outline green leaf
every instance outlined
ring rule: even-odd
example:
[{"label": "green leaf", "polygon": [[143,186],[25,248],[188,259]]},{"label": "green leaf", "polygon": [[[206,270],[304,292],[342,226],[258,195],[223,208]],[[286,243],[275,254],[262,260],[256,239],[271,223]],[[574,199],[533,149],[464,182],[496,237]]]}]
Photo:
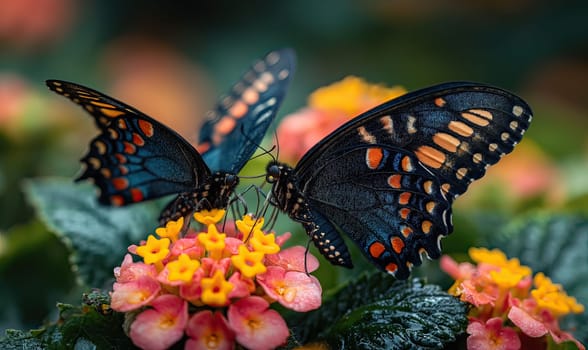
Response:
[{"label": "green leaf", "polygon": [[334,349],[411,349],[415,348],[426,349],[441,349],[448,343],[455,341],[458,335],[464,332],[467,325],[467,306],[435,285],[425,285],[417,279],[410,281],[397,281],[385,274],[378,273],[368,276],[364,276],[350,283],[330,296],[320,309],[306,314],[296,314],[288,320],[293,329],[294,338],[301,343],[325,341]]},{"label": "green leaf", "polygon": [[[0,340],[0,349],[65,349],[130,349],[135,348],[123,330],[124,314],[109,312],[99,312],[93,305],[85,304],[80,307],[64,304],[59,304],[59,321],[42,329],[25,332],[14,330],[7,331],[5,337]],[[108,296],[104,294],[100,296],[96,295],[84,298],[88,300],[107,300]]]},{"label": "green leaf", "polygon": [[[585,284],[588,279],[588,217],[573,215],[559,215],[537,214],[519,220],[508,226],[506,230],[494,236],[488,244],[492,247],[497,247],[504,251],[509,257],[518,257],[522,263],[532,268],[534,272],[543,272],[555,282],[563,285],[567,293],[576,298],[583,306],[588,306],[588,289]],[[588,316],[586,312],[582,314],[566,316],[561,324],[562,329],[572,330],[577,339],[586,344],[588,340]]]},{"label": "green leaf", "polygon": [[46,225],[60,237],[71,250],[71,260],[81,282],[88,286],[95,287],[106,287],[113,278],[113,268],[119,266],[130,244],[138,244],[141,239],[145,239],[148,235],[156,227],[157,209],[154,203],[136,204],[128,207],[114,208],[100,205],[96,200],[95,189],[89,184],[76,185],[69,180],[47,179],[27,180],[24,188],[28,199],[33,205],[39,215]]}]

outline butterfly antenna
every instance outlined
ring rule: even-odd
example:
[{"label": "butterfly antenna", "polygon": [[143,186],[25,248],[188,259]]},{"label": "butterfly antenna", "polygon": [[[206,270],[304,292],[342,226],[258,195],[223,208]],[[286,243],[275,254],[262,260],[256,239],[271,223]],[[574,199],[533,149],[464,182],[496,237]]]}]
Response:
[{"label": "butterfly antenna", "polygon": [[259,143],[255,142],[250,136],[245,133],[244,129],[244,125],[241,125],[240,130],[241,133],[245,139],[255,145],[255,146],[263,151],[262,153],[256,156],[249,159],[248,161],[267,154],[268,156],[269,154],[275,162],[275,159],[271,153],[275,148],[275,145],[270,148],[269,150],[265,148]]}]

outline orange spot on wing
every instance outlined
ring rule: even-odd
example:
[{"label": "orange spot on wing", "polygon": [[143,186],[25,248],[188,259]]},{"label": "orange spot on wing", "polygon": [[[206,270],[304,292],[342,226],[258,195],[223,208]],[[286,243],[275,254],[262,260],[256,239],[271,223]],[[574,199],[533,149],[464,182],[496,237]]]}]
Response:
[{"label": "orange spot on wing", "polygon": [[401,166],[404,171],[409,172],[413,171],[414,168],[413,167],[410,157],[406,156],[404,156],[401,161]]},{"label": "orange spot on wing", "polygon": [[450,130],[462,136],[468,137],[472,135],[473,133],[473,129],[469,126],[462,122],[456,121],[451,121],[448,126]]},{"label": "orange spot on wing", "polygon": [[259,93],[253,88],[247,88],[243,93],[241,97],[243,101],[250,105],[254,104],[255,103],[259,100]]},{"label": "orange spot on wing", "polygon": [[105,143],[101,141],[96,141],[95,140],[94,145],[96,148],[98,153],[102,155],[105,154],[107,147]]},{"label": "orange spot on wing", "polygon": [[447,183],[446,183],[442,185],[441,188],[446,194],[448,194],[451,187],[451,185]]},{"label": "orange spot on wing", "polygon": [[145,142],[143,138],[138,134],[137,133],[133,133],[133,143],[138,146],[140,147],[144,146]]},{"label": "orange spot on wing", "polygon": [[127,129],[127,125],[125,121],[122,119],[118,119],[118,127],[121,129],[125,130]]},{"label": "orange spot on wing", "polygon": [[433,142],[439,146],[450,152],[456,152],[458,147],[460,143],[460,140],[453,136],[445,133],[436,133],[433,137]]},{"label": "orange spot on wing", "polygon": [[152,137],[154,133],[154,129],[152,123],[149,122],[144,120],[139,120],[138,122],[138,126],[145,136],[150,137]]},{"label": "orange spot on wing", "polygon": [[124,175],[128,174],[129,171],[127,167],[123,165],[119,165],[118,168],[121,174]]},{"label": "orange spot on wing", "polygon": [[101,108],[101,110],[102,114],[110,118],[118,117],[119,116],[123,114],[124,114],[124,112],[119,110],[106,108]]},{"label": "orange spot on wing", "polygon": [[240,100],[237,100],[229,110],[229,112],[233,117],[238,119],[244,117],[247,112],[249,108],[248,107],[246,103]]},{"label": "orange spot on wing", "polygon": [[136,188],[132,188],[130,191],[131,197],[134,203],[135,202],[139,202],[143,200],[144,198],[143,192],[140,189]]},{"label": "orange spot on wing", "polygon": [[432,214],[436,206],[436,202],[431,201],[427,203],[426,204],[425,206],[427,211],[428,212]]},{"label": "orange spot on wing", "polygon": [[430,180],[428,180],[423,183],[423,188],[427,194],[432,194],[433,190],[433,182]]},{"label": "orange spot on wing", "polygon": [[114,195],[110,197],[110,202],[115,206],[121,206],[125,204],[124,198],[122,196],[118,195]]},{"label": "orange spot on wing", "polygon": [[372,256],[374,258],[379,258],[383,253],[386,249],[384,245],[382,243],[378,242],[375,242],[370,245],[369,250],[370,256]]},{"label": "orange spot on wing", "polygon": [[443,107],[446,103],[446,102],[443,98],[439,97],[435,99],[434,102],[437,107]]},{"label": "orange spot on wing", "polygon": [[385,268],[388,272],[393,273],[394,273],[398,270],[398,266],[394,263],[389,263]]},{"label": "orange spot on wing", "polygon": [[406,220],[411,211],[411,209],[407,208],[403,208],[399,210],[399,214],[401,218],[401,219]]},{"label": "orange spot on wing", "polygon": [[381,148],[377,147],[371,147],[373,148],[368,148],[366,152],[366,163],[368,167],[369,168],[373,170],[373,169],[377,169],[379,165],[380,165],[383,158],[383,151]]},{"label": "orange spot on wing", "polygon": [[111,178],[112,174],[110,170],[111,169],[106,168],[102,168],[101,170],[100,168],[100,172],[104,178],[108,179]]},{"label": "orange spot on wing", "polygon": [[401,238],[397,237],[393,237],[391,240],[391,244],[394,251],[398,254],[400,254],[405,246],[404,242]]},{"label": "orange spot on wing", "polygon": [[402,175],[396,174],[395,174],[388,177],[388,185],[393,188],[397,189],[402,187],[401,180],[402,182]]},{"label": "orange spot on wing", "polygon": [[[103,107],[111,109],[113,109],[116,107],[110,104],[100,102],[96,101],[88,101],[93,105],[99,107]],[[87,96],[86,96],[81,96],[79,97],[88,98]]]},{"label": "orange spot on wing", "polygon": [[111,182],[113,186],[115,189],[120,191],[125,189],[128,187],[129,183],[127,179],[125,178],[113,178]]},{"label": "orange spot on wing", "polygon": [[210,148],[211,146],[209,142],[204,142],[196,146],[196,150],[197,150],[199,154],[203,154],[207,152]]},{"label": "orange spot on wing", "polygon": [[398,199],[399,204],[404,205],[408,204],[410,200],[412,194],[409,192],[404,192],[399,195],[399,201]]},{"label": "orange spot on wing", "polygon": [[134,154],[136,151],[136,146],[129,142],[124,141],[126,142],[122,143],[124,144],[124,152],[127,154]]},{"label": "orange spot on wing", "polygon": [[432,222],[427,220],[424,220],[421,224],[422,231],[426,234],[428,234],[430,231],[432,226]]},{"label": "orange spot on wing", "polygon": [[483,118],[474,114],[466,112],[465,112],[461,114],[462,117],[470,122],[479,126],[486,126],[489,124],[489,120]]},{"label": "orange spot on wing", "polygon": [[233,131],[237,123],[235,119],[229,116],[226,116],[219,120],[215,127],[215,132],[219,133],[221,135],[226,135]]},{"label": "orange spot on wing", "polygon": [[88,158],[87,161],[91,166],[93,169],[97,169],[100,168],[101,164],[100,160],[96,158],[92,157],[90,158]]},{"label": "orange spot on wing", "polygon": [[122,164],[127,163],[127,159],[126,156],[125,156],[121,154],[118,153],[114,155],[115,157],[118,161],[118,162]]},{"label": "orange spot on wing", "polygon": [[493,119],[493,116],[491,112],[487,110],[481,109],[472,109],[468,111],[475,114],[476,114],[486,119],[491,120]]},{"label": "orange spot on wing", "polygon": [[445,162],[446,158],[444,153],[432,147],[428,146],[420,146],[415,152],[419,160],[424,164],[430,167],[435,168],[440,168],[443,163]]},{"label": "orange spot on wing", "polygon": [[413,229],[407,226],[403,226],[401,230],[402,235],[407,238],[413,233]]}]

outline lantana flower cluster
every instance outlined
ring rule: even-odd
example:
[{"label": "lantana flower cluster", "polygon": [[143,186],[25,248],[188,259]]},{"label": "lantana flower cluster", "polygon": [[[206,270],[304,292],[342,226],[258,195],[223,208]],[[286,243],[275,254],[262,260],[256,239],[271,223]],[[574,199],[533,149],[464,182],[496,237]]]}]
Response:
[{"label": "lantana flower cluster", "polygon": [[318,260],[301,246],[282,249],[281,245],[289,238],[291,234],[277,235],[262,231],[263,219],[247,215],[235,222],[236,229],[234,233],[220,232],[217,225],[225,214],[225,210],[200,211],[194,214],[195,219],[206,227],[202,232],[189,231],[184,237],[180,236],[184,226],[184,220],[170,221],[138,246],[130,246],[128,251],[143,259],[135,263],[130,253],[126,255],[121,266],[115,269],[116,280],[111,293],[111,306],[113,310],[127,313],[128,333],[134,344],[144,349],[165,349],[185,338],[185,349],[234,349],[236,342],[247,349],[271,349],[285,343],[290,333],[285,321],[279,313],[269,306],[274,302],[301,313],[320,307],[322,290],[319,281],[308,273],[318,269]]},{"label": "lantana flower cluster", "polygon": [[285,117],[277,129],[277,137],[280,142],[280,155],[282,160],[293,163],[299,160],[309,149],[334,130],[354,117],[382,103],[405,94],[406,90],[398,85],[390,88],[380,84],[371,84],[356,76],[349,76],[332,84],[318,89],[309,96],[307,107]]},{"label": "lantana flower cluster", "polygon": [[573,313],[583,313],[584,307],[566,293],[561,285],[554,283],[542,273],[533,274],[531,268],[521,264],[517,258],[508,259],[502,251],[482,248],[470,248],[469,255],[476,264],[465,262],[459,264],[446,255],[441,258],[441,268],[456,280],[448,292],[473,305],[469,315],[467,346],[469,350],[486,349],[502,349],[506,350],[547,348],[547,337],[551,337],[556,343],[573,340],[580,350],[586,348],[570,334],[560,329],[559,321],[563,316]]}]

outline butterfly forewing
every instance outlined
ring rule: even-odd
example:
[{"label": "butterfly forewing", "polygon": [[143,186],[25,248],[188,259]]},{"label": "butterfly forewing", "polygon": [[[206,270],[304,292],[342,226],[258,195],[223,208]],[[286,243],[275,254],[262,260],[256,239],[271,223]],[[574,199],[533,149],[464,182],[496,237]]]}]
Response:
[{"label": "butterfly forewing", "polygon": [[[469,184],[484,175],[487,167],[497,162],[520,141],[531,120],[531,109],[522,99],[504,90],[476,83],[446,83],[410,93],[385,103],[355,118],[334,131],[305,154],[291,174],[297,188],[305,199],[311,213],[317,213],[354,240],[368,258],[381,268],[401,278],[407,278],[411,266],[420,264],[420,254],[425,253],[434,259],[440,255],[438,239],[452,232],[451,205],[455,197],[465,192]],[[284,192],[283,188],[274,187],[276,192]]]},{"label": "butterfly forewing", "polygon": [[89,151],[82,159],[85,168],[79,179],[92,178],[101,191],[100,200],[104,204],[124,205],[154,198],[173,193],[194,191],[211,172],[194,148],[178,134],[160,123],[129,106],[89,88],[63,81],[50,80],[46,82],[50,89],[80,105],[93,116],[100,130],[100,134],[92,140]]},{"label": "butterfly forewing", "polygon": [[268,53],[263,59],[254,63],[251,67],[233,87],[227,95],[219,101],[214,110],[209,112],[208,119],[202,127],[200,132],[198,149],[208,165],[213,171],[220,170],[232,173],[237,173],[249,159],[262,141],[267,129],[275,117],[278,109],[285,96],[287,89],[295,68],[295,55],[292,49],[284,49]]}]

